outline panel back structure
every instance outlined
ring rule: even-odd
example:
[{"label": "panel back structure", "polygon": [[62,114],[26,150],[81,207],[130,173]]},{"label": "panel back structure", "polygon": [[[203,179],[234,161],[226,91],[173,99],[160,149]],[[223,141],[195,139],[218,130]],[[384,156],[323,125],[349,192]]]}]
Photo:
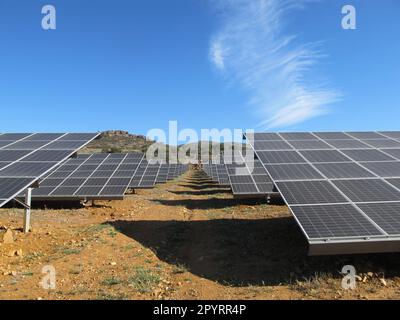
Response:
[{"label": "panel back structure", "polygon": [[144,156],[142,153],[131,153],[123,154],[113,153],[111,154],[103,153],[97,154],[84,154],[80,155],[75,159],[71,159],[55,169],[40,182],[40,187],[34,190],[32,194],[32,199],[37,200],[90,200],[103,199],[105,200],[122,199],[127,190],[129,184],[138,167]]},{"label": "panel back structure", "polygon": [[310,254],[362,253],[400,251],[400,211],[396,211],[400,205],[400,132],[310,132],[288,133],[257,133],[247,139],[270,176],[289,207],[310,245]]},{"label": "panel back structure", "polygon": [[72,156],[80,149],[96,138],[100,134],[96,133],[6,133],[0,135],[0,207],[12,199],[16,198],[19,194],[31,186],[41,178],[60,164]]}]

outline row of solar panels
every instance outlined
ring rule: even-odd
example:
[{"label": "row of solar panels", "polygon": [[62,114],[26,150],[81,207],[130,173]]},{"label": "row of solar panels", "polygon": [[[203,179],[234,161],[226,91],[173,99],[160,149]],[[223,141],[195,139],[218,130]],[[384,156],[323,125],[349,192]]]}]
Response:
[{"label": "row of solar panels", "polygon": [[400,251],[400,132],[329,132],[321,133],[303,132],[301,133],[261,133],[246,136],[249,143],[279,192],[289,207],[310,245],[310,254]]},{"label": "row of solar panels", "polygon": [[34,189],[32,193],[32,199],[37,200],[48,200],[109,199],[122,199],[128,189],[137,189],[150,188],[154,187],[156,183],[163,183],[175,178],[184,172],[188,167],[181,164],[152,164],[144,158],[144,154],[136,153],[114,154],[91,154],[79,155],[74,159],[70,159],[49,173],[40,183],[39,188]]},{"label": "row of solar panels", "polygon": [[[400,251],[400,132],[325,132],[315,133],[311,132],[291,133],[257,133],[245,137],[255,153],[254,170],[249,170],[250,174],[242,173],[238,175],[229,169],[241,167],[237,165],[204,165],[204,171],[214,180],[221,183],[228,176],[234,195],[263,196],[278,192],[286,202],[310,245],[310,254],[354,253],[373,252]],[[265,188],[258,187],[260,182],[265,183]],[[219,172],[223,172],[221,180]],[[227,168],[226,173],[221,167]]]},{"label": "row of solar panels", "polygon": [[100,134],[84,133],[9,133],[5,134],[0,134],[0,207],[31,186],[43,176],[55,168],[61,163],[73,155],[80,149],[96,138]]},{"label": "row of solar panels", "polygon": [[237,197],[265,197],[277,193],[273,183],[264,167],[260,161],[256,159],[250,162],[248,162],[243,158],[242,162],[238,163],[216,164],[203,164],[202,167],[203,171],[208,175],[210,179],[222,186],[230,187],[234,196]]}]

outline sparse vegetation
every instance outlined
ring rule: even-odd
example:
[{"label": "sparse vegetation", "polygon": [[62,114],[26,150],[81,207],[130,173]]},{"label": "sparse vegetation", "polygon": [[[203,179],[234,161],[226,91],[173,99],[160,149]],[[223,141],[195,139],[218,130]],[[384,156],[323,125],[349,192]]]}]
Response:
[{"label": "sparse vegetation", "polygon": [[175,274],[182,274],[188,272],[188,271],[187,267],[184,264],[180,263],[176,263],[178,264],[174,265],[173,272]]},{"label": "sparse vegetation", "polygon": [[61,250],[62,254],[67,255],[79,254],[81,251],[80,249],[72,248],[66,248]]},{"label": "sparse vegetation", "polygon": [[104,279],[101,283],[102,285],[111,286],[117,285],[122,283],[123,281],[120,279],[115,277],[112,277]]},{"label": "sparse vegetation", "polygon": [[160,276],[149,269],[147,269],[143,267],[136,267],[134,271],[134,275],[128,280],[131,285],[141,293],[144,293],[149,292],[161,281]]}]

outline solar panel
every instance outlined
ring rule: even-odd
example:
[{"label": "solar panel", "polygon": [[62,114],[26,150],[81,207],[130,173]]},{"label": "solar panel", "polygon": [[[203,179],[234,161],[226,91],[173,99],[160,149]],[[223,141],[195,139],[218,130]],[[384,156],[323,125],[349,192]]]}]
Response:
[{"label": "solar panel", "polygon": [[400,160],[400,149],[381,149],[382,152],[385,152],[385,154],[389,155],[397,160]]},{"label": "solar panel", "polygon": [[257,152],[258,157],[262,162],[272,164],[277,163],[275,164],[294,163],[303,163],[305,162],[303,158],[295,151],[260,151],[262,152]]},{"label": "solar panel", "polygon": [[400,139],[400,132],[398,131],[382,131],[384,132],[380,132],[378,133],[386,137],[396,139]]},{"label": "solar panel", "polygon": [[308,237],[316,239],[320,238],[324,239],[329,238],[357,237],[360,233],[368,236],[383,235],[366,217],[350,204],[338,204],[334,205],[330,205],[308,206],[297,206],[293,207],[293,213],[301,225]]},{"label": "solar panel", "polygon": [[[264,197],[276,193],[274,186],[270,177],[258,159],[254,159],[250,164],[247,159],[240,154],[241,160],[239,161],[243,164],[235,163],[237,164],[226,164],[228,176],[232,191],[234,196],[237,197],[251,196]],[[238,171],[239,167],[242,171]]]},{"label": "solar panel", "polygon": [[389,235],[400,235],[400,202],[388,202],[386,203],[377,203],[359,204],[360,209],[364,212],[375,222]]},{"label": "solar panel", "polygon": [[332,181],[351,201],[356,202],[396,201],[400,201],[400,192],[391,186],[387,183],[379,179],[361,179],[357,180],[344,180]]},{"label": "solar panel", "polygon": [[[400,132],[326,132],[310,133],[277,133],[281,146],[284,141],[294,148],[289,152],[286,146],[280,150],[260,151],[255,148],[255,152],[286,202],[309,241],[311,254],[400,251],[400,239],[390,237],[398,232],[399,219],[396,213],[400,207]],[[264,137],[256,134],[254,140],[248,139],[251,145],[264,142],[256,137]],[[386,210],[378,209],[381,203]],[[395,226],[391,230],[390,225]]]},{"label": "solar panel", "polygon": [[264,150],[288,150],[293,149],[289,144],[283,141],[256,141],[255,140],[254,145],[255,150],[263,151]]},{"label": "solar panel", "polygon": [[304,150],[299,152],[306,160],[307,161],[312,163],[337,162],[351,162],[351,159],[350,159],[340,152],[335,150]]},{"label": "solar panel", "polygon": [[362,142],[367,144],[375,148],[400,148],[400,142],[388,139],[382,139],[378,140],[362,140]]},{"label": "solar panel", "polygon": [[353,140],[329,140],[329,144],[338,149],[367,149],[370,147],[369,146],[361,141],[356,140],[352,139]]},{"label": "solar panel", "polygon": [[144,155],[142,154],[110,154],[105,153],[101,154],[80,155],[75,159],[71,159],[66,162],[49,173],[41,182],[39,188],[34,190],[32,194],[32,199],[37,200],[68,200],[91,199],[121,199],[124,195],[132,178]]},{"label": "solar panel", "polygon": [[355,161],[388,161],[395,160],[394,158],[387,154],[388,152],[385,153],[376,149],[359,149],[355,150],[343,150],[343,153],[350,158]]},{"label": "solar panel", "polygon": [[374,177],[374,175],[359,165],[355,163],[328,163],[314,164],[315,168],[321,172],[324,176],[330,179],[334,179],[357,178],[361,178]]},{"label": "solar panel", "polygon": [[[0,134],[0,161],[4,161],[0,166],[0,206],[2,206],[10,200],[18,196],[23,190],[28,188],[40,178],[56,167],[62,162],[70,157],[79,149],[83,147],[98,136],[100,134],[84,134],[78,141],[76,134],[66,133],[7,133],[5,134]],[[68,147],[61,146],[53,150],[53,146],[62,140],[72,144]]]},{"label": "solar panel", "polygon": [[315,149],[316,150],[331,149],[333,148],[326,143],[322,141],[314,140],[304,140],[302,141],[290,141],[290,145],[294,148],[298,150],[311,150]]},{"label": "solar panel", "polygon": [[286,201],[289,205],[294,204],[322,204],[339,203],[343,203],[347,202],[346,198],[333,186],[329,182],[325,181],[288,181],[286,182],[277,182],[276,185],[279,190]]},{"label": "solar panel", "polygon": [[286,180],[298,180],[323,179],[322,175],[317,172],[311,165],[307,164],[275,164],[271,165],[266,165],[266,168],[269,174],[275,181]]},{"label": "solar panel", "polygon": [[363,163],[364,168],[365,167],[374,173],[378,176],[388,178],[393,178],[400,177],[400,162],[398,161],[396,162],[371,162]]},{"label": "solar panel", "polygon": [[376,132],[345,132],[350,136],[359,139],[383,139],[386,138],[382,135]]},{"label": "solar panel", "polygon": [[130,188],[138,189],[145,188],[150,188],[154,187],[155,184],[157,179],[157,176],[161,166],[161,164],[153,164],[147,160],[143,160],[135,174],[131,180],[131,181],[129,185]]}]

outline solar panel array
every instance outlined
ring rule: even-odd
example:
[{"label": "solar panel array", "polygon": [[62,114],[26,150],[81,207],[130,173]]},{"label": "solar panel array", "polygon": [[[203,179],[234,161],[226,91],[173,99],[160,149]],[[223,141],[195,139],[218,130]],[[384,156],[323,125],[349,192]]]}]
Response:
[{"label": "solar panel array", "polygon": [[178,177],[183,174],[189,169],[189,165],[185,164],[168,164],[169,167],[168,172],[167,180],[172,180]]},{"label": "solar panel array", "polygon": [[129,185],[129,187],[135,189],[148,188],[152,188],[157,183],[164,183],[168,181],[176,178],[188,170],[188,165],[181,164],[159,163],[154,164],[146,160],[143,160],[134,176]]},{"label": "solar panel array", "polygon": [[257,133],[247,138],[301,227],[309,241],[353,241],[391,239],[400,236],[400,212],[395,209],[400,207],[400,132],[303,132],[299,133]]},{"label": "solar panel array", "polygon": [[0,207],[29,187],[41,177],[47,173],[74,154],[78,150],[83,147],[98,136],[98,134],[76,133],[8,133],[4,134],[0,134]]},{"label": "solar panel array", "polygon": [[230,183],[227,168],[225,164],[203,164],[203,170],[210,178],[212,180],[222,186],[230,186]]},{"label": "solar panel array", "polygon": [[157,177],[161,167],[161,164],[158,163],[154,164],[144,159],[140,164],[138,169],[132,179],[129,185],[129,187],[135,189],[146,188],[150,188],[154,187],[157,179]]},{"label": "solar panel array", "polygon": [[236,155],[233,159],[228,160],[223,157],[219,159],[213,159],[212,162],[221,162],[218,164],[213,163],[209,164],[203,164],[203,171],[214,181],[224,186],[230,186],[234,196],[264,196],[276,193],[273,183],[261,162],[256,159],[252,159],[250,163],[241,153],[236,153]]},{"label": "solar panel array", "polygon": [[[226,164],[229,179],[232,189],[234,196],[261,196],[270,195],[276,192],[274,185],[268,174],[262,164],[259,160],[255,159],[251,162],[251,164],[242,157],[243,165],[235,164]],[[239,167],[242,170],[238,171]]]},{"label": "solar panel array", "polygon": [[42,180],[39,188],[35,189],[32,194],[32,199],[119,199],[123,197],[133,176],[144,156],[140,153],[114,154],[101,153],[97,154],[80,155],[75,159],[70,159],[62,165],[58,167]]}]

